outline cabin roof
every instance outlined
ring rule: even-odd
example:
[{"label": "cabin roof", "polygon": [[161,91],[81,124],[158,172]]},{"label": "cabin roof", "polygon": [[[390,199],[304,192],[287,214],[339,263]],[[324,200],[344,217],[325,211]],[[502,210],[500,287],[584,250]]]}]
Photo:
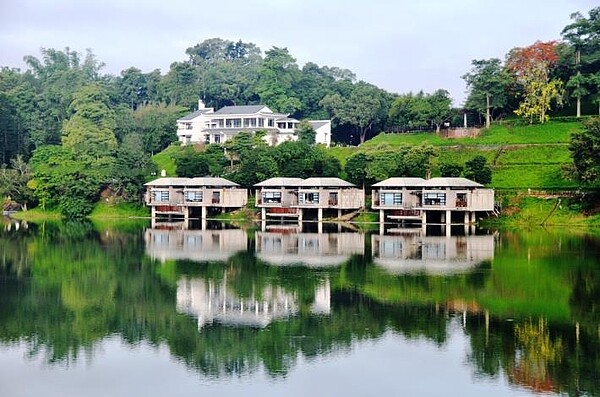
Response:
[{"label": "cabin roof", "polygon": [[284,177],[274,177],[261,182],[254,185],[256,187],[286,187],[284,186],[298,187],[303,180],[302,178]]},{"label": "cabin roof", "polygon": [[190,178],[167,177],[162,177],[146,183],[143,185],[148,186],[166,187],[170,186],[185,186],[189,182]]},{"label": "cabin roof", "polygon": [[336,177],[312,177],[304,180],[300,183],[299,187],[355,187],[355,185],[349,182]]},{"label": "cabin roof", "polygon": [[186,185],[187,187],[202,186],[222,187],[227,186],[235,187],[240,186],[236,183],[231,181],[224,178],[218,177],[196,177],[191,179],[190,179]]},{"label": "cabin roof", "polygon": [[420,185],[423,187],[481,187],[485,186],[481,184],[466,178],[437,177],[426,180]]},{"label": "cabin roof", "polygon": [[418,177],[393,177],[371,185],[374,187],[417,187],[421,185],[426,180]]}]

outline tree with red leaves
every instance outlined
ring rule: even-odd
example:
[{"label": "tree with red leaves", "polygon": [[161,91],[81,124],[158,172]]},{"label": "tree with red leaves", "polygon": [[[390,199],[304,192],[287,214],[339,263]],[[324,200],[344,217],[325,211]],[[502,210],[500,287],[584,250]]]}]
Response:
[{"label": "tree with red leaves", "polygon": [[520,116],[527,118],[532,122],[536,119],[542,123],[546,121],[548,117],[546,113],[550,108],[553,100],[561,105],[563,91],[562,82],[557,79],[550,79],[551,70],[559,59],[556,49],[558,43],[554,41],[544,42],[538,41],[532,45],[524,48],[514,48],[507,54],[506,67],[512,74],[517,84],[523,88],[524,97],[515,113]]}]

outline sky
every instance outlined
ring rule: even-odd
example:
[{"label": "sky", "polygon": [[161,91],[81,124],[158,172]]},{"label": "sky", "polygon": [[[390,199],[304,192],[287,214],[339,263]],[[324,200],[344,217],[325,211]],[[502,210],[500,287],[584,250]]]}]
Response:
[{"label": "sky", "polygon": [[210,38],[219,38],[254,43],[264,51],[274,47],[286,47],[301,67],[307,62],[352,70],[358,78],[393,93],[432,92],[441,88],[449,91],[457,107],[464,102],[466,88],[461,76],[470,71],[472,59],[503,58],[511,48],[528,46],[536,41],[560,40],[560,31],[570,22],[570,14],[578,11],[587,17],[588,11],[598,5],[597,0],[238,0],[204,1],[197,0],[0,0],[0,65],[25,69],[22,57],[29,55],[40,56],[40,48],[71,49],[84,53],[89,48],[106,65],[102,72],[116,75],[132,65],[146,72],[159,68],[164,75],[172,62],[187,60],[185,49]]}]

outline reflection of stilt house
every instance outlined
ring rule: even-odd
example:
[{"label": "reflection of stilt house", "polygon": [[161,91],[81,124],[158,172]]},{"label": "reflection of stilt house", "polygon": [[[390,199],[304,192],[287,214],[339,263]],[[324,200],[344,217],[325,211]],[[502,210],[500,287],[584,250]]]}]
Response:
[{"label": "reflection of stilt house", "polygon": [[351,183],[338,178],[328,177],[318,177],[316,178],[307,178],[301,182],[298,191],[298,202],[297,207],[300,211],[300,220],[304,219],[307,211],[316,210],[318,220],[322,222],[325,211],[335,211],[338,218],[342,217],[344,211],[354,211],[364,207],[364,192]]},{"label": "reflection of stilt house", "polygon": [[464,224],[475,223],[477,213],[494,211],[494,191],[466,178],[433,178],[426,180],[418,178],[390,178],[374,185],[372,208],[380,211],[380,221],[384,222],[388,220],[411,221],[419,221],[424,224],[429,223],[439,223],[446,224],[457,223]]},{"label": "reflection of stilt house", "polygon": [[462,273],[471,270],[484,261],[492,260],[494,256],[495,240],[493,235],[455,236],[450,237],[430,236],[422,236],[417,234],[399,236],[377,235],[371,236],[374,263],[395,274],[412,273],[418,273],[422,272],[436,274]]},{"label": "reflection of stilt house", "polygon": [[210,210],[226,211],[244,207],[247,202],[247,190],[240,188],[238,184],[223,178],[209,177],[201,177],[197,178],[162,178],[146,183],[147,190],[145,199],[148,206],[152,207],[152,217],[163,215],[179,215],[185,218],[194,217],[206,219]]},{"label": "reflection of stilt house", "polygon": [[297,265],[301,266],[318,267],[338,266],[349,260],[351,256],[357,254],[364,255],[364,234],[358,233],[297,233],[293,234],[266,232],[256,232],[256,254],[258,258],[272,265],[281,266]]},{"label": "reflection of stilt house", "polygon": [[239,252],[246,251],[247,247],[247,231],[239,229],[207,230],[177,230],[147,229],[145,232],[145,242],[147,255],[154,259],[157,259],[161,261],[183,259],[201,262],[210,261],[225,261],[234,255]]},{"label": "reflection of stilt house", "polygon": [[257,189],[256,196],[256,207],[261,208],[261,219],[274,218],[272,217],[298,219],[300,211],[297,207],[298,201],[298,192],[299,186],[302,181],[302,178],[293,178],[277,177],[266,180],[254,185]]}]

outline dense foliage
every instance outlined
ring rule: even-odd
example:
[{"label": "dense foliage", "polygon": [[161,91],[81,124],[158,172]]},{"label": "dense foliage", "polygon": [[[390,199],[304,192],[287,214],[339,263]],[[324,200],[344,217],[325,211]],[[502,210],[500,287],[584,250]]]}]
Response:
[{"label": "dense foliage", "polygon": [[[100,73],[104,65],[88,50],[84,55],[69,48],[62,50],[42,48],[40,57],[26,56],[27,69],[23,71],[6,67],[0,68],[0,160],[3,176],[0,180],[0,194],[24,205],[38,203],[43,207],[61,208],[66,216],[81,216],[89,212],[93,200],[107,193],[132,202],[140,199],[143,182],[158,172],[149,158],[176,141],[176,119],[195,108],[199,97],[209,106],[217,108],[227,105],[263,104],[299,119],[331,119],[333,141],[342,144],[362,143],[385,130],[393,131],[422,130],[439,132],[448,125],[462,124],[461,112],[452,108],[452,99],[446,90],[400,94],[390,93],[364,81],[358,81],[350,70],[308,63],[300,67],[286,48],[274,47],[264,52],[254,44],[213,38],[187,48],[187,60],[174,62],[164,75],[158,69],[145,73],[135,67],[126,68],[117,76]],[[578,116],[594,102],[600,103],[600,7],[590,10],[588,18],[579,13],[572,14],[572,22],[562,30],[563,41],[539,42],[509,51],[504,62],[498,59],[474,60],[472,69],[464,75],[469,92],[463,111],[474,123],[473,114],[489,127],[491,120],[511,114],[520,115],[530,122],[545,122],[550,111],[576,98]],[[178,174],[183,175],[224,175],[248,186],[268,176],[340,176],[341,166],[324,149],[314,147],[314,131],[304,122],[298,130],[299,143],[282,145],[278,148],[267,147],[259,133],[254,137],[243,135],[223,146],[207,147],[195,153],[187,152],[177,159]],[[350,159],[345,171],[351,180],[367,184],[391,175],[429,175],[431,154],[422,147],[393,153],[384,148],[379,154]],[[460,170],[456,168],[443,171],[456,176]]]}]

